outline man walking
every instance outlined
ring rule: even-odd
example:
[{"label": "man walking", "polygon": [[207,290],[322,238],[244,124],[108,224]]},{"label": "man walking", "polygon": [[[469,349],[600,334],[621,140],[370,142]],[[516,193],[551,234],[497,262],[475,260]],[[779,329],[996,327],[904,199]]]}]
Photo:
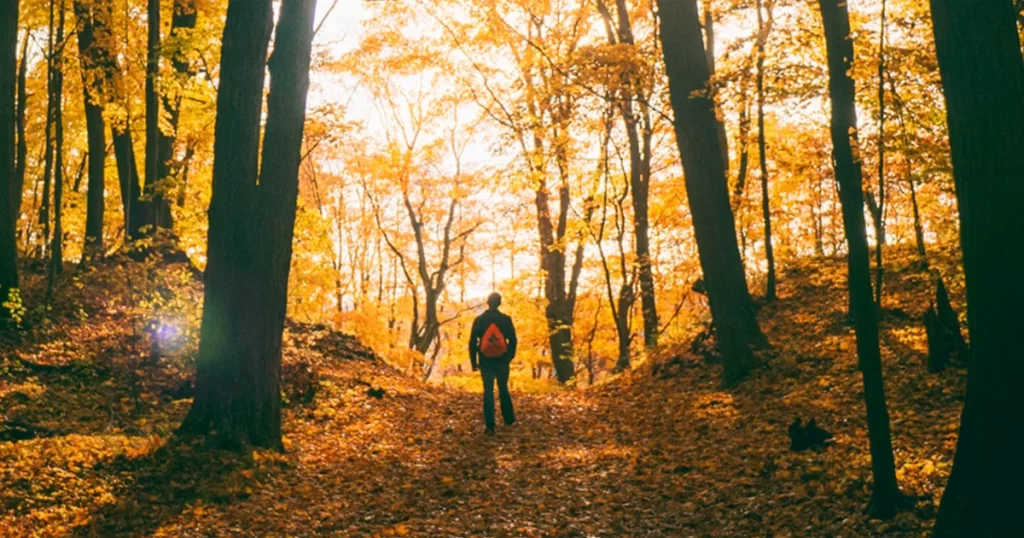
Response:
[{"label": "man walking", "polygon": [[495,416],[494,383],[497,379],[502,416],[506,425],[511,425],[516,421],[508,386],[510,363],[515,358],[517,343],[515,329],[511,318],[498,310],[502,300],[500,294],[493,293],[487,299],[488,309],[474,320],[472,327],[469,346],[470,359],[473,370],[480,369],[484,386],[484,416],[487,434],[493,434],[495,429]]}]

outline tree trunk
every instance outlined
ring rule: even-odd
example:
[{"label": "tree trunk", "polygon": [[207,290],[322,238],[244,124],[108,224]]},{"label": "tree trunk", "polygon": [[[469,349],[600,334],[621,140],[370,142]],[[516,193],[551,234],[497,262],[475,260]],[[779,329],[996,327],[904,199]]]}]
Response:
[{"label": "tree trunk", "polygon": [[146,227],[146,232],[152,234],[156,232],[158,216],[165,209],[169,212],[168,202],[161,191],[162,186],[158,184],[158,143],[161,136],[159,125],[161,113],[160,99],[156,87],[159,76],[160,50],[160,0],[147,0],[147,26],[148,30],[145,93],[145,130],[145,157],[143,190],[146,202],[146,209],[142,216],[142,226]]},{"label": "tree trunk", "polygon": [[725,365],[723,383],[728,386],[733,385],[748,374],[756,362],[750,346],[763,340],[753,309],[737,244],[735,225],[730,205],[722,152],[718,138],[714,104],[710,94],[708,68],[700,29],[696,0],[658,0],[660,15],[660,33],[669,83],[671,104],[675,114],[674,127],[685,174],[685,180],[702,269],[708,292],[710,307]]},{"label": "tree trunk", "polygon": [[[282,4],[273,56],[270,61],[271,87],[268,99],[266,137],[261,160],[259,154],[260,117],[265,64],[273,17],[271,0],[254,5],[251,0],[230,0],[224,33],[215,146],[213,198],[211,204],[206,286],[194,404],[180,429],[181,433],[205,435],[223,445],[281,448],[280,379],[281,339],[286,312],[287,286],[298,189],[298,177],[313,31],[314,0],[291,0]],[[257,169],[260,159],[264,164],[261,172]]]},{"label": "tree trunk", "polygon": [[[644,346],[651,347],[657,345],[659,325],[652,262],[650,254],[649,223],[649,196],[651,173],[653,126],[647,97],[639,80],[631,78],[620,93],[618,109],[624,121],[629,145],[630,165],[629,174],[634,223],[634,246],[640,286],[641,306],[644,323]],[[603,1],[599,1],[598,8],[606,22],[609,42],[636,45],[625,0],[616,0],[617,22],[613,22],[609,11]],[[713,41],[713,29],[708,37]],[[724,138],[724,124],[720,135]],[[612,31],[613,25],[617,31]]]},{"label": "tree trunk", "polygon": [[[15,125],[16,121],[15,106],[16,83],[12,76],[0,76],[0,192],[5,197],[15,195]],[[10,317],[10,312],[3,306],[19,287],[16,239],[15,229],[17,220],[16,204],[9,202],[0,207],[0,321]],[[16,70],[17,54],[17,37],[19,13],[18,0],[0,0],[0,73],[12,73]]]},{"label": "tree trunk", "polygon": [[886,10],[886,0],[882,0],[878,58],[878,78],[877,95],[879,111],[878,154],[878,198],[877,211],[873,213],[876,238],[875,260],[876,266],[875,289],[875,302],[881,308],[884,269],[883,266],[883,251],[886,240],[885,235],[885,215],[886,201],[885,178],[885,136],[884,132],[886,119],[884,82],[885,64]]},{"label": "tree trunk", "polygon": [[64,63],[63,65],[65,38],[64,31],[66,11],[65,6],[65,0],[60,0],[53,63],[53,87],[52,96],[54,103],[53,111],[55,140],[54,151],[54,196],[53,200],[54,224],[54,230],[51,249],[51,260],[48,285],[48,291],[52,291],[52,287],[56,277],[63,273],[63,228],[62,224],[63,208],[63,195],[65,179],[64,160],[63,82],[64,78]]},{"label": "tree trunk", "polygon": [[909,162],[908,165],[908,175],[907,179],[909,187],[913,216],[913,225],[915,236],[917,252],[922,259],[926,259],[927,254],[926,249],[922,223],[920,217],[919,206],[917,201],[915,181],[909,170]]},{"label": "tree trunk", "polygon": [[831,102],[831,134],[833,145],[833,158],[848,245],[848,278],[850,299],[856,334],[859,365],[863,378],[874,489],[868,509],[871,517],[888,518],[894,516],[903,501],[897,484],[880,354],[877,312],[872,295],[871,275],[865,223],[861,165],[856,148],[858,142],[855,103],[855,86],[850,74],[853,52],[847,7],[843,0],[819,0],[825,34],[830,78],[829,87]]},{"label": "tree trunk", "polygon": [[717,131],[726,173],[728,175],[730,164],[727,134],[718,99],[718,90],[723,84],[719,81],[715,80],[716,70],[714,17],[712,10],[712,0],[703,0],[703,25],[706,43],[705,53],[708,64],[711,84],[714,89],[715,110],[717,123]]},{"label": "tree trunk", "polygon": [[55,22],[56,0],[49,0],[49,12],[47,38],[47,46],[45,55],[47,67],[47,100],[44,142],[44,160],[43,183],[38,220],[42,226],[43,242],[43,251],[50,246],[50,200],[54,166],[54,131],[55,103],[54,90],[55,52],[58,45],[54,42],[56,29]]},{"label": "tree trunk", "polygon": [[767,266],[766,301],[771,302],[776,299],[776,271],[772,237],[771,217],[768,187],[769,182],[766,155],[766,147],[764,117],[765,96],[764,91],[764,69],[765,47],[768,33],[771,29],[771,6],[769,6],[769,25],[765,26],[762,14],[762,0],[757,0],[757,10],[758,30],[759,36],[757,44],[757,71],[756,75],[758,116],[758,138],[762,199],[762,211],[764,226],[764,238]]},{"label": "tree trunk", "polygon": [[1021,529],[1017,509],[1020,505],[1024,470],[1017,462],[1020,450],[1019,433],[1024,427],[1024,392],[1020,391],[1024,383],[1024,319],[1019,312],[1024,301],[1024,291],[1019,282],[1019,270],[1024,263],[1024,224],[1019,205],[1024,196],[1024,101],[1024,68],[1011,3],[993,0],[964,3],[958,0],[931,0],[937,56],[946,100],[950,143],[959,209],[970,343],[967,391],[953,468],[940,505],[935,536],[1012,536]]},{"label": "tree trunk", "polygon": [[[194,77],[195,71],[183,48],[183,42],[187,42],[197,22],[197,9],[194,0],[174,0],[171,28],[168,43],[172,48],[170,58],[176,80],[169,90],[165,91],[163,98],[163,108],[167,113],[168,131],[159,133],[156,178],[164,183],[173,178],[179,188],[178,193],[184,193],[185,174],[184,165],[177,164],[175,157],[175,148],[181,109],[182,93],[178,88],[186,84],[188,80]],[[161,228],[170,229],[173,224],[169,198],[170,185],[166,185],[154,207],[156,223]],[[175,175],[183,176],[175,179]]]},{"label": "tree trunk", "polygon": [[731,208],[735,214],[739,212],[744,195],[749,166],[749,135],[750,125],[748,95],[747,96],[748,86],[745,75],[739,84],[740,92],[740,106],[738,124],[738,138],[740,149],[737,177],[733,191]]},{"label": "tree trunk", "polygon": [[84,265],[104,254],[103,236],[105,171],[106,145],[105,122],[103,116],[104,91],[103,54],[104,50],[96,42],[92,6],[81,0],[75,0],[73,6],[77,23],[77,39],[82,78],[83,96],[87,133],[88,161],[88,183],[85,240],[82,262]]},{"label": "tree trunk", "polygon": [[[914,177],[912,161],[910,157],[907,153],[913,144],[911,136],[907,128],[903,113],[903,106],[897,98],[897,116],[905,143],[904,158],[906,169],[905,174],[909,189],[912,209],[913,223],[917,251],[919,256],[926,261],[927,257],[923,228],[917,199],[916,184]],[[890,89],[893,95],[897,96],[895,82],[890,74]]]},{"label": "tree trunk", "polygon": [[118,175],[122,201],[122,208],[125,220],[125,230],[129,238],[134,239],[140,238],[144,220],[145,206],[141,199],[141,192],[133,142],[130,127],[126,124],[122,125],[112,124],[111,128],[113,147]]},{"label": "tree trunk", "polygon": [[538,230],[541,241],[541,262],[544,275],[544,295],[548,302],[545,312],[548,326],[552,360],[559,382],[564,383],[574,376],[573,357],[573,344],[571,335],[572,323],[572,313],[569,309],[565,289],[566,273],[564,245],[556,245],[554,228],[550,215],[549,196],[545,185],[535,191],[535,203],[538,213]]},{"label": "tree trunk", "polygon": [[17,86],[17,105],[15,122],[17,134],[16,155],[16,163],[14,171],[13,188],[11,199],[13,207],[12,212],[15,230],[20,216],[24,185],[27,168],[27,150],[26,127],[27,99],[27,53],[30,34],[26,33],[21,49],[21,60],[18,67]]}]

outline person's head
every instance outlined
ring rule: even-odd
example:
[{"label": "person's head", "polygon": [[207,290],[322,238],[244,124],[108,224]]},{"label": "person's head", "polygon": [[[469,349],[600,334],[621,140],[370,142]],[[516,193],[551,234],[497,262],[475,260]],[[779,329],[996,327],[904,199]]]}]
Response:
[{"label": "person's head", "polygon": [[500,306],[502,302],[502,298],[500,294],[495,292],[490,294],[487,299],[487,305],[492,309],[496,309]]}]

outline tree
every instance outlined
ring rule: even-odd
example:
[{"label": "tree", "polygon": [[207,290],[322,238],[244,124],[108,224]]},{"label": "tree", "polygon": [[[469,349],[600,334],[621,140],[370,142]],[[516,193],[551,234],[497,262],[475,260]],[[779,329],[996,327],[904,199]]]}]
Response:
[{"label": "tree", "polygon": [[157,88],[159,74],[161,37],[160,32],[160,0],[147,0],[147,50],[145,96],[145,157],[143,190],[146,202],[146,211],[142,216],[142,226],[146,227],[148,233],[155,233],[158,223],[162,223],[162,209],[166,207],[169,214],[169,205],[164,197],[157,191],[159,154],[161,103]]},{"label": "tree", "polygon": [[854,82],[850,75],[853,58],[853,44],[850,37],[849,15],[844,0],[819,0],[826,42],[829,70],[829,89],[831,104],[831,133],[833,145],[833,164],[838,185],[848,249],[848,280],[850,301],[856,334],[858,359],[863,378],[874,488],[868,510],[873,517],[888,518],[894,516],[902,502],[902,495],[898,489],[881,364],[877,313],[872,293],[870,264],[865,223],[861,163],[859,157]]},{"label": "tree", "polygon": [[955,0],[931,0],[936,50],[947,107],[949,134],[960,219],[970,341],[967,391],[952,471],[941,502],[935,536],[1012,536],[1019,528],[1019,519],[1013,516],[1021,498],[1022,469],[1017,463],[1019,452],[1018,432],[1024,427],[1022,388],[1024,384],[1024,347],[1020,339],[1024,324],[1019,312],[1024,296],[1019,280],[1019,270],[1024,261],[1024,225],[1019,204],[1024,194],[1024,156],[1019,149],[1024,145],[1024,67],[1011,3],[992,0],[966,3]]},{"label": "tree", "polygon": [[104,71],[109,68],[110,59],[105,48],[97,43],[97,27],[93,20],[97,17],[95,5],[84,0],[74,0],[73,5],[77,26],[77,39],[82,78],[83,96],[87,133],[88,157],[88,185],[85,240],[82,262],[86,263],[90,260],[103,255],[103,223],[105,208],[104,189],[105,185],[106,139],[106,126],[103,114],[103,101],[107,92],[105,88],[106,76]]},{"label": "tree", "polygon": [[11,199],[13,208],[12,213],[14,220],[17,221],[21,211],[22,196],[27,167],[27,155],[26,122],[28,94],[27,89],[27,75],[29,35],[27,31],[21,49],[21,59],[19,63],[17,79],[17,105],[15,122],[17,134],[16,155],[16,163],[13,182],[13,189]]},{"label": "tree", "polygon": [[[629,147],[630,168],[629,172],[631,197],[633,204],[634,240],[642,312],[644,323],[644,343],[649,347],[656,345],[658,338],[658,316],[650,246],[649,206],[652,152],[652,140],[654,133],[653,120],[649,104],[649,95],[655,93],[648,87],[652,78],[634,72],[624,77],[619,94],[614,97],[625,124]],[[608,40],[612,45],[621,44],[634,49],[636,45],[629,14],[625,0],[615,0],[617,21],[613,21],[610,11],[602,0],[597,0],[597,6],[605,21]],[[719,122],[721,140],[725,140],[724,124]],[[709,34],[709,42],[713,42],[713,30]],[[625,364],[619,362],[622,367],[628,366],[628,353]]]},{"label": "tree", "polygon": [[[630,367],[630,347],[633,339],[632,324],[632,311],[635,300],[635,283],[638,272],[636,266],[631,270],[627,264],[627,254],[625,245],[626,223],[625,201],[629,193],[631,183],[624,181],[620,192],[614,187],[608,146],[611,138],[611,119],[609,114],[600,158],[602,170],[602,187],[601,214],[598,223],[598,230],[593,242],[598,251],[604,276],[605,289],[618,342],[618,356],[615,369],[620,371]],[[613,207],[613,234],[618,253],[618,265],[619,287],[617,295],[614,289],[612,264],[604,249],[605,233],[608,228],[608,211],[609,201]],[[597,314],[595,314],[595,323],[588,340],[588,354],[586,364],[592,384],[594,379],[593,338],[597,328]],[[593,203],[587,209],[593,212]]]},{"label": "tree", "polygon": [[195,74],[195,69],[187,53],[191,31],[195,28],[198,16],[198,12],[195,0],[174,0],[170,34],[168,39],[164,41],[162,49],[166,55],[170,57],[173,73],[163,84],[162,106],[167,115],[167,127],[159,132],[156,162],[156,177],[158,182],[155,187],[154,204],[155,225],[169,230],[173,223],[169,198],[167,181],[177,175],[183,172],[184,164],[175,158],[175,147],[181,115],[182,89]]},{"label": "tree", "polygon": [[659,34],[662,42],[677,142],[683,166],[690,210],[714,325],[725,368],[723,384],[733,385],[746,376],[756,363],[750,346],[763,341],[753,308],[736,239],[735,224],[730,206],[723,159],[717,132],[717,122],[709,85],[709,71],[700,29],[696,0],[658,0],[660,19]]},{"label": "tree", "polygon": [[[877,141],[878,161],[877,165],[878,197],[876,201],[872,195],[868,194],[867,202],[874,224],[876,240],[875,259],[876,266],[875,285],[875,303],[881,307],[884,271],[883,264],[883,249],[886,241],[885,230],[886,203],[885,160],[885,123],[886,119],[885,96],[885,70],[886,10],[887,4],[886,0],[882,0],[881,7],[879,42],[878,49],[877,89],[877,96],[879,112],[879,121]],[[917,197],[913,190],[913,182],[911,181],[911,191],[912,197]]]},{"label": "tree", "polygon": [[765,252],[767,264],[767,277],[765,301],[772,302],[776,297],[776,271],[772,237],[771,217],[768,188],[769,184],[768,169],[766,155],[766,147],[764,113],[765,98],[764,83],[764,71],[765,45],[773,23],[772,11],[774,7],[773,1],[767,6],[768,16],[768,21],[766,26],[762,13],[762,0],[757,0],[757,10],[758,32],[756,69],[758,140],[762,203],[762,213],[764,225],[764,234]]},{"label": "tree", "polygon": [[223,445],[281,448],[281,413],[280,384],[282,336],[287,304],[287,286],[290,267],[310,62],[315,0],[288,0],[282,4],[270,67],[270,90],[267,103],[266,135],[260,160],[259,145],[264,73],[273,18],[271,1],[230,0],[224,33],[216,128],[213,197],[211,204],[206,280],[194,403],[179,431],[184,434],[204,435]]},{"label": "tree", "polygon": [[[17,59],[17,41],[19,10],[19,0],[0,0],[0,73],[7,74],[0,77],[0,192],[6,200],[9,195],[13,200],[15,181],[15,85],[15,78],[8,75],[15,72]],[[10,315],[7,308],[1,306],[9,300],[19,287],[15,225],[17,216],[13,203],[5,203],[0,209],[0,320]]]},{"label": "tree", "polygon": [[[51,257],[47,293],[49,298],[55,280],[63,271],[63,194],[65,181],[64,160],[64,130],[63,105],[65,26],[66,9],[65,0],[60,0],[57,17],[56,36],[53,43],[50,74],[51,80],[50,100],[52,101],[52,109],[54,129],[53,161],[54,177],[54,195],[53,200],[54,220],[54,231],[50,253]],[[51,2],[51,27],[55,2]]]},{"label": "tree", "polygon": [[715,90],[716,116],[718,127],[718,135],[722,151],[727,176],[729,171],[729,161],[728,138],[724,120],[722,116],[718,100],[718,90],[722,85],[721,81],[715,80],[716,74],[716,58],[715,15],[713,11],[712,0],[703,0],[703,26],[706,44],[706,54],[712,86]]}]

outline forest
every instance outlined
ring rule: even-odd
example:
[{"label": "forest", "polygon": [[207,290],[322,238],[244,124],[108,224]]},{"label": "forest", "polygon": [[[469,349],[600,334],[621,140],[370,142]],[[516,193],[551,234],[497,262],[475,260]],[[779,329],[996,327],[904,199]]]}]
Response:
[{"label": "forest", "polygon": [[[1024,501],[1019,432],[1024,430],[1024,287],[1024,0],[0,0],[0,536],[680,536],[886,536],[1003,537],[1024,535],[1016,510]],[[494,292],[515,327],[497,358],[475,347]],[[493,365],[505,360],[498,382],[505,427],[494,428]]]}]

